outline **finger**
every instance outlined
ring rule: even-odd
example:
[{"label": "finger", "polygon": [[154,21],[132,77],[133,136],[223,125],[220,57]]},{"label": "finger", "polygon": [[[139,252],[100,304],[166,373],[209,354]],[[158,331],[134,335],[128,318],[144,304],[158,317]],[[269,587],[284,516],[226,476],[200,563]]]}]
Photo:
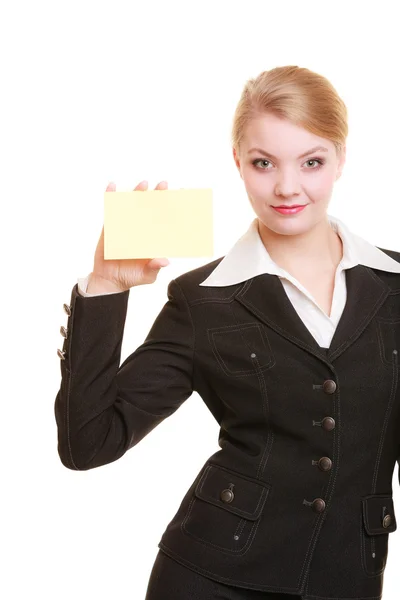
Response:
[{"label": "finger", "polygon": [[[109,182],[108,186],[107,184],[106,192],[111,192],[116,191],[116,184],[113,182]],[[102,238],[104,235],[104,223],[103,225],[100,236]]]},{"label": "finger", "polygon": [[167,258],[155,258],[157,259],[152,259],[148,264],[148,268],[151,270],[159,270],[163,267],[169,266],[170,262]]},{"label": "finger", "polygon": [[[158,262],[156,262],[156,269],[161,269],[159,268],[167,266],[171,263],[170,262],[167,258],[159,258],[157,259],[153,259]],[[155,189],[158,190],[164,190],[168,188],[168,182],[166,181],[162,181],[157,184],[157,185]]]},{"label": "finger", "polygon": [[156,190],[160,190],[167,189],[168,187],[168,182],[166,181],[160,181],[155,188]]},{"label": "finger", "polygon": [[146,190],[148,186],[148,182],[147,180],[143,180],[135,187],[133,191],[144,191]]}]

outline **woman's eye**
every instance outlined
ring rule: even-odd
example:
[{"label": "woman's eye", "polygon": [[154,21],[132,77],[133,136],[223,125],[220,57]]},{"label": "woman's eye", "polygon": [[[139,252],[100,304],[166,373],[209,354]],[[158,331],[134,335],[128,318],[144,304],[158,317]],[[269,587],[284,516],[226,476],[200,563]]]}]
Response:
[{"label": "woman's eye", "polygon": [[[271,162],[265,159],[257,159],[255,160],[254,160],[252,164],[255,166],[258,165],[256,164],[260,162],[263,163],[267,163]],[[267,169],[263,169],[261,170],[265,170]]]},{"label": "woman's eye", "polygon": [[320,165],[322,164],[321,161],[320,161],[316,159],[311,159],[305,162],[310,163],[319,163]]},{"label": "woman's eye", "polygon": [[[310,170],[316,170],[320,168],[324,163],[324,161],[320,159],[308,159],[305,164],[313,163],[317,163],[317,166],[309,168],[307,169]],[[253,161],[253,165],[257,166],[257,163],[267,163],[271,164],[269,160],[265,159],[255,159],[257,160]],[[271,170],[266,168],[265,168],[261,167],[261,170]]]}]

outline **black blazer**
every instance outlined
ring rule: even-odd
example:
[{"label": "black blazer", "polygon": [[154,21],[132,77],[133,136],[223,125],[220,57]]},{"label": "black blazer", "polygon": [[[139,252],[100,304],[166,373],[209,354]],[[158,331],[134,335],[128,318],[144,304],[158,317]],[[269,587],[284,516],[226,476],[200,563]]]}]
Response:
[{"label": "black blazer", "polygon": [[[347,302],[328,350],[320,347],[297,314],[277,275],[264,274],[228,287],[199,286],[224,257],[176,277],[168,285],[168,299],[155,320],[144,342],[120,365],[121,346],[130,291],[91,297],[80,296],[76,284],[72,290],[63,348],[60,352],[62,381],[55,402],[59,455],[65,467],[84,471],[116,460],[138,443],[196,390],[220,425],[219,450],[207,459],[163,534],[158,547],[184,565],[217,581],[255,590],[301,594],[305,600],[353,598],[380,599],[390,534],[397,528],[392,495],[392,481],[396,460],[400,461],[400,395],[399,374],[400,324],[400,275],[358,265],[346,271]],[[400,252],[382,250],[400,263]]]}]

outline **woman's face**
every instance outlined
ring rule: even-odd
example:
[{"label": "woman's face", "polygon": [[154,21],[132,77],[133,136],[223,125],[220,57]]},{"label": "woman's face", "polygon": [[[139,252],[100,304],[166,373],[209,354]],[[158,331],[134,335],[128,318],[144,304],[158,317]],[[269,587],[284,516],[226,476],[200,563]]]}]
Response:
[{"label": "woman's face", "polygon": [[[254,211],[263,225],[278,234],[290,235],[303,233],[322,220],[326,220],[326,214],[334,183],[341,173],[345,159],[345,149],[340,157],[337,156],[334,144],[329,140],[319,137],[288,121],[269,114],[265,114],[249,122],[238,157],[233,150],[235,162],[245,185],[246,191]],[[280,205],[306,205],[304,209],[294,214],[282,214],[272,207]],[[308,152],[317,146],[321,146],[327,150],[320,149]]]}]

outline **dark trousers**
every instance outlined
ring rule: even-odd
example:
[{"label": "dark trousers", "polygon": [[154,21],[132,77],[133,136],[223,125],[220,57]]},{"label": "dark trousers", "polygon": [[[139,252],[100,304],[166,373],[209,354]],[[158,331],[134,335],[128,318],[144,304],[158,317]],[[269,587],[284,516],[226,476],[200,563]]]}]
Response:
[{"label": "dark trousers", "polygon": [[283,593],[265,592],[245,589],[221,583],[208,578],[180,564],[159,549],[150,576],[145,600],[294,600],[301,599],[301,596]]}]

